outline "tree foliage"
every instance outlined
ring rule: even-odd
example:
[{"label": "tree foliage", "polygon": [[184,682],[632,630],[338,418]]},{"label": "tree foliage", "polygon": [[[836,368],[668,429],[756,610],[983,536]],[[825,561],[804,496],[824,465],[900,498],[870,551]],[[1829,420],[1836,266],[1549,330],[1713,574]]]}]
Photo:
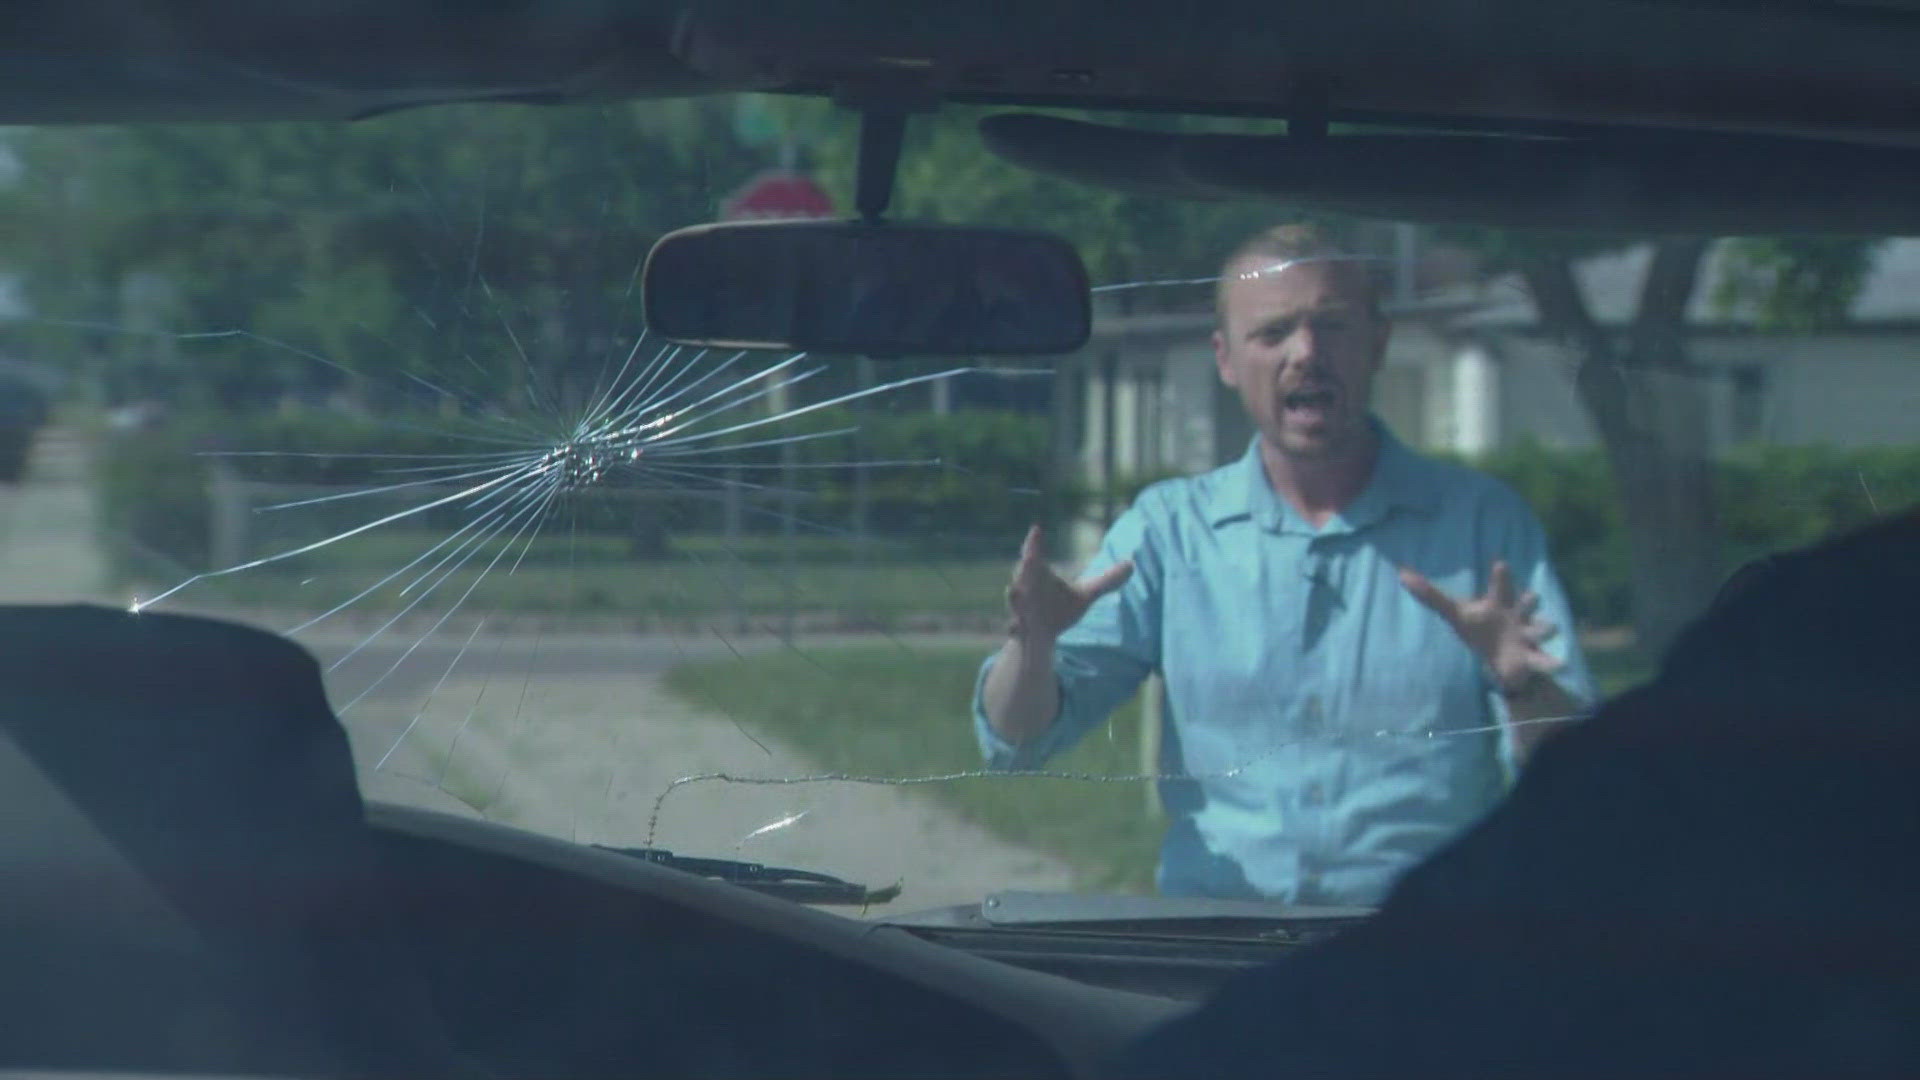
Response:
[{"label": "tree foliage", "polygon": [[1846,323],[1852,304],[1871,272],[1879,242],[1867,237],[1793,237],[1737,238],[1726,243],[1727,268],[1711,299],[1720,311],[1734,315],[1751,311],[1759,327],[1770,330],[1799,331],[1823,329]]},{"label": "tree foliage", "polygon": [[[858,118],[821,100],[747,96],[561,107],[465,105],[416,110],[352,124],[282,123],[31,129],[14,134],[20,180],[0,197],[20,231],[10,255],[39,321],[36,344],[50,354],[89,357],[110,396],[196,397],[232,409],[294,392],[412,395],[416,407],[429,382],[466,403],[512,397],[525,407],[594,381],[612,346],[640,328],[635,278],[646,250],[665,231],[717,217],[721,200],[792,147],[850,211]],[[1205,276],[1245,233],[1295,215],[1263,203],[1186,203],[1100,191],[1022,170],[985,152],[975,125],[985,110],[955,107],[912,118],[892,211],[899,218],[1048,228],[1075,242],[1098,283]],[[1204,304],[1205,289],[1168,287],[1121,294],[1126,307]],[[1206,131],[1245,123],[1168,117],[1160,125]],[[846,381],[835,371],[818,388]]]},{"label": "tree foliage", "polygon": [[[758,165],[753,151],[727,139],[721,102],[572,107],[458,106],[415,111],[351,125],[295,123],[30,130],[16,138],[22,179],[5,197],[26,234],[13,255],[34,311],[65,337],[66,352],[101,356],[114,372],[171,380],[174,393],[201,391],[229,407],[285,390],[337,387],[348,370],[433,381],[457,370],[450,392],[551,394],[603,359],[609,337],[638,328],[637,295],[630,288],[648,246],[666,230],[710,217],[722,193]],[[156,340],[149,332],[208,334],[233,329],[248,335]]]},{"label": "tree foliage", "polygon": [[[1715,241],[1700,237],[1633,238],[1484,231],[1454,237],[1477,247],[1488,268],[1516,272],[1528,286],[1541,327],[1575,354],[1575,389],[1600,439],[1624,513],[1631,556],[1635,628],[1644,647],[1656,652],[1705,607],[1724,564],[1725,533],[1712,480],[1715,448],[1709,442],[1708,390],[1687,352],[1690,320],[1697,293],[1715,258],[1720,280],[1710,300],[1760,329],[1801,330],[1843,322],[1870,269],[1877,241],[1854,238],[1738,238]],[[1644,245],[1648,256],[1636,301],[1623,322],[1604,320],[1578,279],[1580,261],[1630,244]]]}]

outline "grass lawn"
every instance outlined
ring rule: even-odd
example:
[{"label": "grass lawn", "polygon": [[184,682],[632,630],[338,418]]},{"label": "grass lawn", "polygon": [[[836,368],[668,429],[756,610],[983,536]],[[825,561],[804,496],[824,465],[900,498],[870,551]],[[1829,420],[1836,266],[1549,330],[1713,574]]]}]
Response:
[{"label": "grass lawn", "polygon": [[[623,537],[546,533],[518,542],[469,543],[472,538],[415,529],[375,530],[230,575],[215,575],[195,584],[193,598],[316,612],[353,600],[353,611],[385,617],[410,606],[414,617],[435,618],[479,580],[461,611],[621,617],[643,624],[695,622],[720,629],[746,622],[769,624],[790,612],[803,619],[825,617],[840,625],[896,630],[929,620],[998,618],[1009,558],[945,558],[914,551],[902,540],[876,540],[862,553],[844,538],[796,536],[790,563],[781,537],[677,536],[667,558],[633,558]],[[132,583],[135,594],[151,594],[191,575],[185,568],[132,559],[140,580]],[[251,550],[245,558],[281,555],[314,541],[306,535]]]},{"label": "grass lawn", "polygon": [[[895,776],[919,775],[977,769],[980,765],[965,711],[982,653],[969,649],[915,647],[910,651],[890,645],[810,651],[808,658],[779,652],[680,667],[669,673],[668,688],[799,746],[828,770]],[[922,788],[1000,836],[1057,855],[1074,867],[1087,890],[1150,891],[1162,822],[1149,814],[1146,785],[1029,778],[980,778]],[[1062,771],[1122,776],[1139,772],[1138,702],[1125,706],[1105,731],[1096,732],[1049,767]],[[1624,649],[1591,650],[1590,659],[1605,694],[1615,694],[1643,678],[1646,665]]]},{"label": "grass lawn", "polygon": [[[667,542],[671,561],[693,565],[784,567],[789,556],[798,566],[949,562],[929,547],[933,542],[950,543],[947,538],[873,537],[863,551],[851,537],[800,532],[790,538],[775,534],[751,533],[734,536],[700,533],[674,533]],[[570,533],[562,520],[537,533],[511,540],[500,538],[472,545],[475,563],[483,563],[505,549],[504,563],[561,568],[630,566],[636,562],[629,538],[605,533]],[[286,573],[382,569],[390,571],[449,539],[454,530],[386,527],[369,531],[272,564]],[[279,537],[255,537],[246,558],[272,555],[303,547],[326,535],[310,527]],[[471,538],[470,532],[440,547],[429,563]],[[364,523],[364,517],[339,521],[342,532]],[[997,551],[988,553],[1004,564],[1012,562],[1013,555]]]},{"label": "grass lawn", "polygon": [[[681,667],[668,674],[668,688],[799,746],[828,770],[903,776],[979,769],[980,763],[966,713],[981,652],[963,648],[886,646],[809,650],[810,660],[790,653],[771,653]],[[1146,785],[1028,778],[985,777],[923,788],[998,835],[1060,855],[1076,868],[1082,889],[1150,890],[1161,824],[1148,816]],[[1096,732],[1049,767],[1067,771],[1123,776],[1138,772],[1138,706],[1121,709],[1107,732]]]}]

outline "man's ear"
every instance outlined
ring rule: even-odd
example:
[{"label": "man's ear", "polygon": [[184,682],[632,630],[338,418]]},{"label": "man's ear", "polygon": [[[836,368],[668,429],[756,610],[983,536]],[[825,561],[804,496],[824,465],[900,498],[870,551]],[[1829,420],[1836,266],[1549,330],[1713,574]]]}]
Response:
[{"label": "man's ear", "polygon": [[1214,352],[1217,373],[1222,383],[1228,387],[1237,389],[1237,376],[1231,365],[1227,340],[1223,330],[1217,328],[1212,335],[1211,340]]}]

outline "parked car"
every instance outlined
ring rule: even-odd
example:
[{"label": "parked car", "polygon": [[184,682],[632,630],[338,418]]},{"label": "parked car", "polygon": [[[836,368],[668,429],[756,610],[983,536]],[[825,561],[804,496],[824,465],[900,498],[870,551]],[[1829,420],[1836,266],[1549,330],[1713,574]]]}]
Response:
[{"label": "parked car", "polygon": [[34,441],[49,419],[50,405],[46,392],[36,383],[13,374],[0,374],[0,481],[17,482],[24,476],[29,465]]}]

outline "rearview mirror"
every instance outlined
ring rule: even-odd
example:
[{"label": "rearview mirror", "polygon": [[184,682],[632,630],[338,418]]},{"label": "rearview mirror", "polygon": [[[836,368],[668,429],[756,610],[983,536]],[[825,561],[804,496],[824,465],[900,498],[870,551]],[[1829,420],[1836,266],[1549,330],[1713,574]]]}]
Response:
[{"label": "rearview mirror", "polygon": [[890,356],[1059,354],[1078,350],[1091,334],[1090,294],[1086,273],[1075,249],[1058,237],[1020,231],[876,223],[791,221],[713,224],[681,229],[662,238],[649,254],[644,273],[643,300],[648,328],[674,343],[706,347],[753,348]]}]

